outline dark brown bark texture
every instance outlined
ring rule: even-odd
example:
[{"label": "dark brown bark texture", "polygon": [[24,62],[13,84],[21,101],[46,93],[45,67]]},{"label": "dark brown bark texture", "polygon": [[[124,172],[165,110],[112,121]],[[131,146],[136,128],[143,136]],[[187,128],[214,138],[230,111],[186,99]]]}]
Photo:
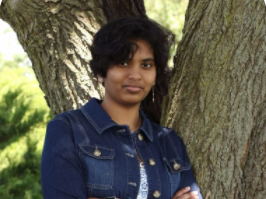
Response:
[{"label": "dark brown bark texture", "polygon": [[164,125],[173,127],[184,139],[204,198],[217,199],[266,199],[266,77],[265,73],[266,67],[266,7],[263,0],[242,0],[238,1],[226,0],[221,1],[211,0],[191,0],[187,9],[185,26],[183,30],[183,37],[178,47],[174,62],[174,70],[170,85],[170,95],[165,99],[162,120]]},{"label": "dark brown bark texture", "polygon": [[45,95],[45,98],[54,115],[69,110],[78,108],[88,101],[92,97],[102,98],[103,94],[103,90],[92,73],[89,67],[89,61],[91,58],[90,49],[92,42],[93,35],[106,21],[126,16],[146,16],[143,0],[81,0],[20,0],[16,1],[8,0],[3,0],[0,9],[0,18],[9,23],[17,34],[19,41],[28,55],[33,65],[33,69],[40,84],[40,86]]}]

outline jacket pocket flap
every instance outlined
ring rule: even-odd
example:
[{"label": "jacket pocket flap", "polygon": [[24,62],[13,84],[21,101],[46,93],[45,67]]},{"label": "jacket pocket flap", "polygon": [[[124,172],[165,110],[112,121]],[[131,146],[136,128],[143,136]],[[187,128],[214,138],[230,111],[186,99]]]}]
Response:
[{"label": "jacket pocket flap", "polygon": [[166,163],[171,173],[174,173],[172,174],[177,173],[181,171],[188,170],[189,170],[191,166],[190,165],[189,163],[186,163],[180,160],[181,159],[176,159],[168,160],[164,158],[164,160]]},{"label": "jacket pocket flap", "polygon": [[96,146],[84,145],[78,145],[80,146],[80,150],[81,156],[83,153],[83,155],[85,154],[94,158],[99,159],[113,159],[114,157],[114,151],[113,149],[109,149],[97,146],[96,148]]}]

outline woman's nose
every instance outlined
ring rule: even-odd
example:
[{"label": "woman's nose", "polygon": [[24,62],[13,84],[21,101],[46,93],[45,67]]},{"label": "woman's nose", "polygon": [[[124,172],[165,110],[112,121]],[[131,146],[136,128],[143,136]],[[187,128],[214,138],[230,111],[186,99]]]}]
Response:
[{"label": "woman's nose", "polygon": [[137,65],[133,65],[129,68],[128,73],[128,78],[131,79],[140,80],[141,78],[141,67]]}]

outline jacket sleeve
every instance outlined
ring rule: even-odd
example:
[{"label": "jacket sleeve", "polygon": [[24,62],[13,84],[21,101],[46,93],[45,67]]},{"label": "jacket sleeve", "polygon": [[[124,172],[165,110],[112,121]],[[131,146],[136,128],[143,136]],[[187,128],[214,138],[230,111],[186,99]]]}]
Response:
[{"label": "jacket sleeve", "polygon": [[63,118],[58,117],[48,123],[45,141],[42,155],[41,166],[41,178],[43,194],[44,199],[86,199],[86,186],[84,182],[83,174],[76,150],[75,150],[73,134],[70,126],[67,121]]},{"label": "jacket sleeve", "polygon": [[186,147],[182,139],[178,136],[176,132],[172,131],[173,140],[176,140],[178,152],[182,158],[184,162],[186,162],[190,164],[190,169],[182,171],[181,174],[181,178],[180,183],[178,188],[178,192],[181,189],[189,186],[191,188],[190,191],[197,191],[198,193],[199,199],[202,199],[202,195],[201,195],[199,186],[197,184],[189,158],[187,154]]}]

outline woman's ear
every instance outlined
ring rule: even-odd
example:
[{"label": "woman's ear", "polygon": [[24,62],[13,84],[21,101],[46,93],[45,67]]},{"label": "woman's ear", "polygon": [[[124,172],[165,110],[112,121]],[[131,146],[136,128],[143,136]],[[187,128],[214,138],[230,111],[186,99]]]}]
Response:
[{"label": "woman's ear", "polygon": [[103,83],[104,81],[104,79],[99,75],[97,75],[98,82]]}]

